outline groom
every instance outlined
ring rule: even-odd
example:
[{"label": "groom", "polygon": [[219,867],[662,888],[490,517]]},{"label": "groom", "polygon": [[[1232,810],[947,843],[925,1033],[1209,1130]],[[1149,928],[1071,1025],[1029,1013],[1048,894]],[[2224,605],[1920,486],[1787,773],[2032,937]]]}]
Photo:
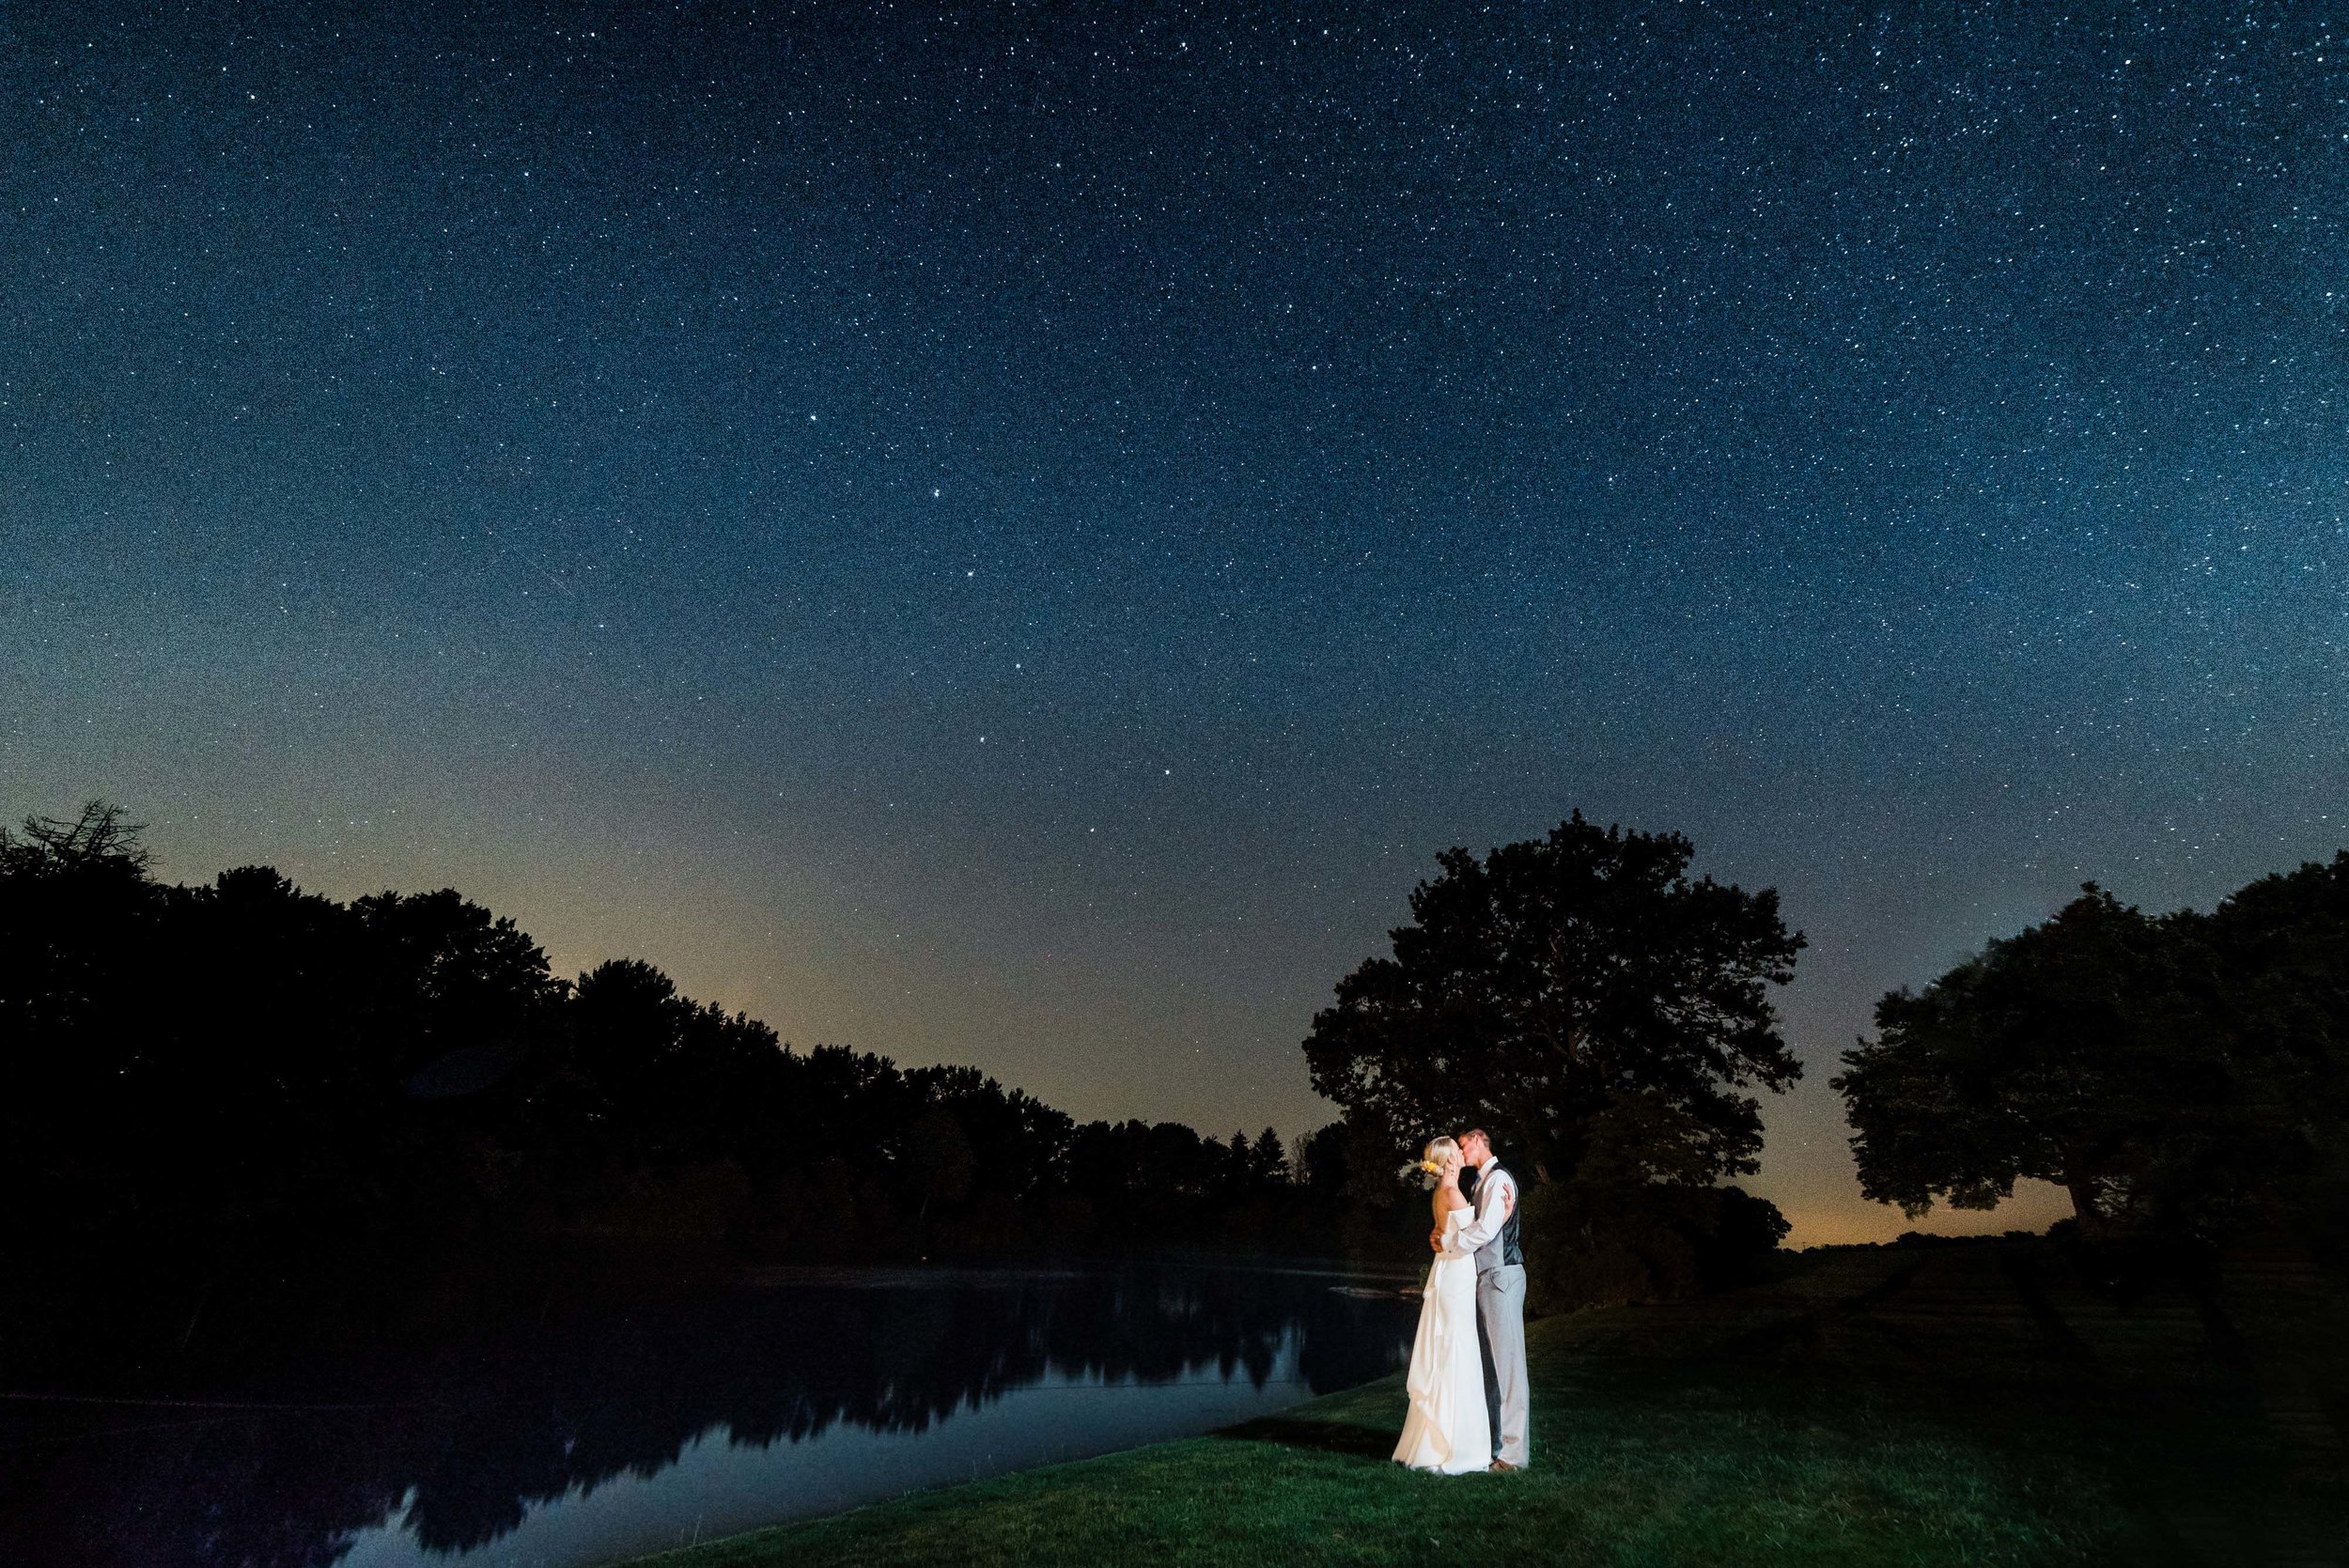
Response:
[{"label": "groom", "polygon": [[[1494,1471],[1517,1471],[1528,1464],[1528,1388],[1523,1330],[1523,1310],[1526,1287],[1517,1213],[1518,1193],[1516,1180],[1494,1157],[1486,1133],[1478,1128],[1461,1134],[1457,1140],[1464,1161],[1475,1173],[1474,1184],[1462,1186],[1477,1209],[1473,1220],[1460,1228],[1455,1244],[1474,1252],[1479,1323],[1486,1357],[1486,1404],[1493,1423]],[[1441,1250],[1442,1232],[1431,1234],[1431,1246]]]}]

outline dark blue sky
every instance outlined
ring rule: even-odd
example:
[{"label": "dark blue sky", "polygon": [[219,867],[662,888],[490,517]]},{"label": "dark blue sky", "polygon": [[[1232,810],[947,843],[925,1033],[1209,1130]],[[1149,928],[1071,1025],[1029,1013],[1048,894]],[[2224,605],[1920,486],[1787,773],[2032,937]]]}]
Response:
[{"label": "dark blue sky", "polygon": [[1377,947],[1438,848],[1533,836],[1571,811],[1691,834],[1714,875],[1779,889],[1812,943],[1785,1010],[1812,1078],[1774,1111],[1764,1183],[1813,1238],[1902,1228],[1857,1198],[1827,1077],[1876,995],[2052,909],[2085,877],[2166,908],[2348,844],[2349,43],[2315,10],[2278,7],[1534,8],[655,7],[10,7],[0,27],[0,809],[55,812],[104,794],[146,818],[171,877],[264,860],[333,894],[451,883],[521,921],[568,967],[633,953],[810,1042],[973,1062],[1074,1110],[1298,1130],[1321,1122],[1296,1044],[1340,973]]}]

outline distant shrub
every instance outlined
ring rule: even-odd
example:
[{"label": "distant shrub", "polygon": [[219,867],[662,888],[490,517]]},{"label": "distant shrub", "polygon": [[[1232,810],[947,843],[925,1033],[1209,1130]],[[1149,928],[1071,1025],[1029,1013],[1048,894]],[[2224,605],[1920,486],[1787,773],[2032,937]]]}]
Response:
[{"label": "distant shrub", "polygon": [[1767,1277],[1772,1258],[1790,1227],[1774,1204],[1736,1188],[1648,1186],[1596,1188],[1576,1184],[1537,1184],[1526,1197],[1525,1223],[1530,1304],[1536,1312],[1678,1298],[1754,1283]]}]

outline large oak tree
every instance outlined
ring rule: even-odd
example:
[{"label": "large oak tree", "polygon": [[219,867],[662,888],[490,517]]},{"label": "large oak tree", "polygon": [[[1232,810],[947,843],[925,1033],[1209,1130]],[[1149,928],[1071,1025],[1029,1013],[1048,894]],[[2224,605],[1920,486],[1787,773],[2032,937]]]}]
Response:
[{"label": "large oak tree", "polygon": [[1917,1216],[1940,1200],[1958,1207],[1991,1207],[2027,1177],[2063,1185],[2083,1228],[2217,1235],[2343,1166],[2343,1111],[2349,1109],[2349,856],[2250,884],[2206,916],[2188,910],[2150,917],[2092,884],[2049,920],[1988,945],[1919,991],[1894,990],[1876,1005],[1877,1034],[1845,1054],[1833,1086],[1846,1098],[1862,1191]]},{"label": "large oak tree", "polygon": [[1410,1139],[1483,1124],[1521,1168],[1562,1180],[1601,1163],[1606,1178],[1700,1184],[1754,1169],[1763,1133],[1754,1089],[1782,1090],[1800,1075],[1768,999],[1769,987],[1787,983],[1803,939],[1781,921],[1777,895],[1687,876],[1694,849],[1686,837],[1599,828],[1577,814],[1544,838],[1497,846],[1481,860],[1460,847],[1439,856],[1439,872],[1410,893],[1411,923],[1392,931],[1392,956],[1369,958],[1339,983],[1334,1005],[1315,1016],[1305,1048],[1315,1088],[1360,1119]]},{"label": "large oak tree", "polygon": [[1961,1208],[1989,1208],[2011,1194],[2018,1178],[2041,1179],[2065,1187],[2083,1223],[2092,1228],[2117,1213],[2143,1185],[2165,1121],[2173,1121],[2190,1073],[2177,1026],[2186,1011],[2176,931],[2092,885],[2050,920],[1988,945],[1916,993],[1902,988],[1883,996],[1875,1009],[1876,1034],[1843,1056],[1844,1071],[1831,1082],[1846,1101],[1863,1193],[1918,1217],[1940,1200]]}]

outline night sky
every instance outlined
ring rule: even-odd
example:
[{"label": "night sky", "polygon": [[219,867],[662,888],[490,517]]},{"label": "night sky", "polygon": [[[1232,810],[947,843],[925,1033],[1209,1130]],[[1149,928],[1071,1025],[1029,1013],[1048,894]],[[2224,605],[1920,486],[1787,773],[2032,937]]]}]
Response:
[{"label": "night sky", "polygon": [[[1439,849],[1535,836],[1571,811],[1694,838],[1702,871],[1781,893],[1812,944],[1783,1007],[1811,1077],[1772,1110],[1763,1179],[1808,1241],[1894,1234],[1906,1221],[1859,1198],[1828,1077],[1877,996],[2052,910],[2086,877],[2166,909],[2349,844],[2349,39],[2314,11],[2256,5],[1331,8],[548,6],[0,7],[0,812],[68,814],[91,795],[128,805],[175,880],[263,861],[334,896],[454,885],[533,931],[565,972],[630,954],[808,1044],[974,1063],[1075,1112],[1299,1131],[1326,1121],[1297,1045],[1340,974],[1376,950]],[[1990,1225],[2050,1219],[2044,1194]]]}]

